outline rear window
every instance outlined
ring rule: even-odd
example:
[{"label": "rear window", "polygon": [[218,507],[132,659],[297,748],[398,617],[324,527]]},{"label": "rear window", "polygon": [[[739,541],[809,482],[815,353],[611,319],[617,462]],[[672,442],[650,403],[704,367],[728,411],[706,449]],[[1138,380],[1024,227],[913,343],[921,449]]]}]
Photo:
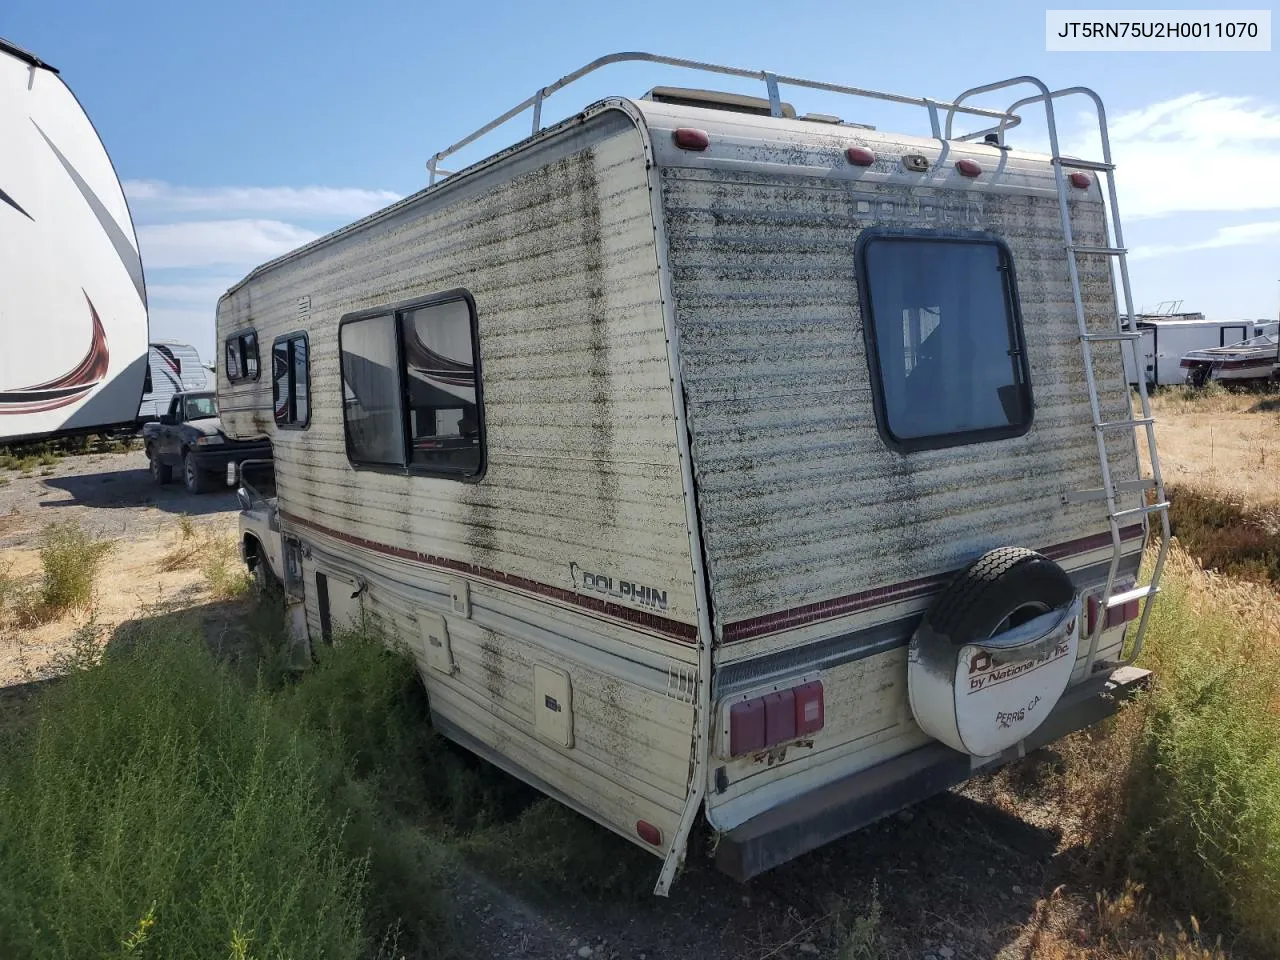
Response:
[{"label": "rear window", "polygon": [[1033,405],[1011,256],[1005,244],[991,238],[948,238],[878,234],[865,235],[860,249],[860,278],[864,323],[879,426],[888,443],[904,450],[930,449],[1017,436],[1030,429]]}]

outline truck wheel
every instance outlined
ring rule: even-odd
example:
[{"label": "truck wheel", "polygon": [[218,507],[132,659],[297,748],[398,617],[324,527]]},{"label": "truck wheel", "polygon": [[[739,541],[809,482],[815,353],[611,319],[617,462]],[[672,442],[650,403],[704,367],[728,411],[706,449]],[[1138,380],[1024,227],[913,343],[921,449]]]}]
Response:
[{"label": "truck wheel", "polygon": [[1075,591],[1069,575],[1054,561],[1031,550],[1015,547],[1006,547],[990,551],[961,574],[946,587],[927,616],[930,625],[936,633],[946,636],[956,645],[986,639],[1050,611],[1064,607],[1074,599]]},{"label": "truck wheel", "polygon": [[259,596],[266,598],[273,597],[283,592],[280,582],[272,571],[264,556],[259,554],[252,569],[253,580],[255,589]]},{"label": "truck wheel", "polygon": [[161,462],[157,453],[150,449],[147,451],[149,460],[149,471],[154,482],[158,485],[164,485],[169,483],[172,479],[172,467]]},{"label": "truck wheel", "polygon": [[210,488],[208,475],[198,467],[193,453],[189,451],[183,456],[183,478],[185,487],[188,493],[199,494],[207,492]]}]

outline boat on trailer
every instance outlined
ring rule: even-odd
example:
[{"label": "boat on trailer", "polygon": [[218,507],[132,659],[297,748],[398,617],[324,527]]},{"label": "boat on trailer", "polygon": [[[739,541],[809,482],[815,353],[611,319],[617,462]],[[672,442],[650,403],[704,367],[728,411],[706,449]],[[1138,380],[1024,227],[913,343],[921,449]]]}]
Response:
[{"label": "boat on trailer", "polygon": [[1190,351],[1183,356],[1180,362],[1187,385],[1201,388],[1211,382],[1247,384],[1271,380],[1275,377],[1280,359],[1280,334],[1269,333],[1227,346]]}]

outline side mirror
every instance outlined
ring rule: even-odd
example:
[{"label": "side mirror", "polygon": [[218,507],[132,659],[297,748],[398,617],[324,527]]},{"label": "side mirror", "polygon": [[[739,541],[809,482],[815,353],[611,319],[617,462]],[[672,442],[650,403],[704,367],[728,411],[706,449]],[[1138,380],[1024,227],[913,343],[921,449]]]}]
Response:
[{"label": "side mirror", "polygon": [[174,425],[176,421],[175,416],[171,413],[167,412],[162,414],[159,419],[162,425]]}]

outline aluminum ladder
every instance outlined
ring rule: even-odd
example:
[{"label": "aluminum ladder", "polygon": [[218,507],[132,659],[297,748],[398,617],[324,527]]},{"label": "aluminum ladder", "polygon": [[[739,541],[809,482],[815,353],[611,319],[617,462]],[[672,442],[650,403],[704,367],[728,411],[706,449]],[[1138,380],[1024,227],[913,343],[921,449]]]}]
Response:
[{"label": "aluminum ladder", "polygon": [[[1139,657],[1167,556],[1170,535],[1169,506],[1164,487],[1145,377],[1138,362],[1137,343],[1141,336],[1137,329],[1125,248],[1118,211],[1113,162],[1104,108],[1097,94],[1085,87],[1070,87],[1053,92],[1037,78],[1025,76],[969,89],[953,101],[957,106],[972,96],[1027,83],[1041,92],[1013,103],[1005,113],[1013,115],[1024,106],[1043,102],[1074,307],[1103,487],[1085,499],[1104,499],[1113,552],[1096,620],[1090,632],[1085,677],[1093,673],[1108,612],[1134,601],[1145,601],[1127,656],[1122,647],[1120,661],[1107,666],[1130,666]],[[1140,415],[1134,418],[1131,399],[1127,406],[1129,417],[1109,421],[1102,418],[1093,361],[1095,343],[1118,343],[1122,352],[1128,344],[1137,377]],[[1089,329],[1080,282],[1078,256],[1098,255],[1116,259],[1124,301],[1122,314],[1116,302],[1113,331],[1095,332]],[[1087,96],[1095,106],[1103,157],[1100,162],[1070,158],[1061,154],[1054,110],[1054,100],[1071,95]],[[1071,224],[1068,171],[1091,171],[1106,182],[1107,215],[1104,219],[1104,245],[1076,244]],[[1137,520],[1146,526],[1150,516],[1158,516],[1161,524],[1160,544],[1149,583],[1116,593],[1117,573],[1122,554],[1122,526]],[[1107,445],[1107,434],[1140,429],[1144,430],[1152,473],[1151,479],[1114,483]],[[957,138],[966,141],[994,134],[1003,146],[1005,131],[1021,122],[1001,120],[996,126]],[[1122,494],[1142,493],[1141,506],[1121,508],[1117,503]],[[945,137],[950,140],[954,112],[948,113]],[[1146,504],[1146,490],[1155,489],[1155,503]]]}]

